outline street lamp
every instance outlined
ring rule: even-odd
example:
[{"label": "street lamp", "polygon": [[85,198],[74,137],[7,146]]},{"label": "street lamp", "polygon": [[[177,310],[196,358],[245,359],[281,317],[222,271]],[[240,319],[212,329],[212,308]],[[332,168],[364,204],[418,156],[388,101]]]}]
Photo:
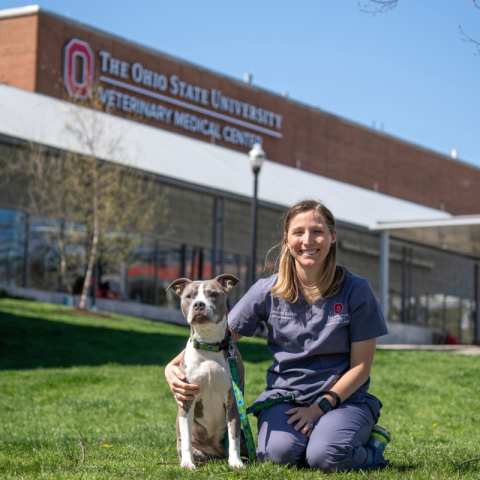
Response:
[{"label": "street lamp", "polygon": [[251,168],[254,175],[254,192],[252,201],[251,222],[251,244],[249,268],[248,288],[252,286],[255,280],[256,251],[257,211],[257,200],[258,180],[258,176],[264,160],[266,156],[260,143],[255,143],[248,155]]}]

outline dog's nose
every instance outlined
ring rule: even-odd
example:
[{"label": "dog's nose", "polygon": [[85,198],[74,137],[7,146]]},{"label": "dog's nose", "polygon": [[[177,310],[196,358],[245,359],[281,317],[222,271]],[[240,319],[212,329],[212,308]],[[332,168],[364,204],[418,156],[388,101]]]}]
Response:
[{"label": "dog's nose", "polygon": [[206,306],[204,302],[198,301],[193,304],[193,308],[198,311],[203,310],[207,307]]}]

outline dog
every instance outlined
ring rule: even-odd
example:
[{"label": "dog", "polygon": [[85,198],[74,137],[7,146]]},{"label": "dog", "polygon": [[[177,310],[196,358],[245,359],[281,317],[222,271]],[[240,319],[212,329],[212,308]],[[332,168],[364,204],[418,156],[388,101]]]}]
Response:
[{"label": "dog", "polygon": [[[225,435],[228,431],[228,461],[230,466],[238,468],[244,467],[240,456],[247,452],[246,443],[241,430],[241,423],[234,394],[229,366],[227,360],[229,329],[227,323],[227,294],[239,281],[234,275],[223,274],[212,280],[202,281],[194,281],[184,278],[176,279],[167,289],[174,289],[181,299],[181,309],[191,328],[192,335],[196,341],[211,344],[222,344],[223,349],[217,352],[194,348],[192,337],[188,341],[180,368],[184,374],[187,382],[197,384],[200,392],[193,401],[184,401],[184,406],[178,408],[176,427],[177,433],[177,449],[181,467],[195,469],[194,461],[204,462],[210,459],[227,458],[225,443]],[[244,366],[239,352],[235,344],[235,350],[242,392],[244,389]]]}]

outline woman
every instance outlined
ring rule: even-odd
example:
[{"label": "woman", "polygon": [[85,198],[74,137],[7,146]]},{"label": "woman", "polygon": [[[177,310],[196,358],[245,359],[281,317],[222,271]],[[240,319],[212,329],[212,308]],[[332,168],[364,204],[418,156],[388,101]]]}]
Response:
[{"label": "woman", "polygon": [[[258,281],[231,311],[228,322],[235,341],[245,336],[252,336],[261,321],[265,321],[269,331],[267,342],[275,363],[267,371],[267,387],[255,403],[295,394],[296,400],[304,403],[300,406],[286,402],[261,410],[258,414],[258,458],[283,464],[305,466],[327,472],[385,467],[389,462],[383,458],[383,451],[391,436],[382,427],[375,427],[382,405],[378,399],[368,393],[371,366],[374,358],[377,337],[388,334],[382,314],[369,283],[336,264],[337,250],[336,246],[337,234],[333,215],[325,206],[313,200],[297,202],[287,213],[284,222],[284,239],[279,258],[278,275]],[[168,365],[165,372],[167,380],[179,404],[193,399],[198,387],[187,383],[178,367],[182,353]]]}]

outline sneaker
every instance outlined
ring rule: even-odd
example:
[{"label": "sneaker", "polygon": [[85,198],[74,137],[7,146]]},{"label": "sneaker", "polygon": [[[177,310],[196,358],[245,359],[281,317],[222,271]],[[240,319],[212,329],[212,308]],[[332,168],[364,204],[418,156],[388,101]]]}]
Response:
[{"label": "sneaker", "polygon": [[383,428],[379,426],[375,425],[372,430],[371,435],[367,444],[379,449],[383,453],[387,445],[391,440],[391,435],[388,431]]}]

